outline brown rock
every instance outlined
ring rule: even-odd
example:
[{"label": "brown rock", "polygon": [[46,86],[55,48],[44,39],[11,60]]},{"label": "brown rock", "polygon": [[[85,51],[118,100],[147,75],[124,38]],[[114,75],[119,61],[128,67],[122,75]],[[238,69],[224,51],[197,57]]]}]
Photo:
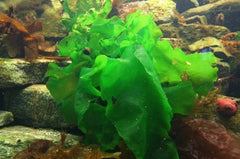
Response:
[{"label": "brown rock", "polygon": [[183,24],[183,23],[175,25],[172,23],[167,23],[159,25],[159,27],[162,31],[164,34],[164,38],[179,38],[183,40],[182,49],[185,51],[190,51],[185,49],[189,48],[187,47],[194,42],[197,41],[202,38],[210,36],[210,37],[214,37],[218,39],[221,39],[221,37],[230,32],[226,27],[222,26],[209,25],[195,24]]},{"label": "brown rock", "polygon": [[176,142],[179,152],[180,158],[189,159],[201,159],[205,158],[218,159],[224,159],[228,158],[235,159],[239,159],[240,153],[240,137],[231,132],[227,131],[224,126],[213,121],[202,119],[196,119],[185,122],[182,126],[178,126],[176,137]]}]

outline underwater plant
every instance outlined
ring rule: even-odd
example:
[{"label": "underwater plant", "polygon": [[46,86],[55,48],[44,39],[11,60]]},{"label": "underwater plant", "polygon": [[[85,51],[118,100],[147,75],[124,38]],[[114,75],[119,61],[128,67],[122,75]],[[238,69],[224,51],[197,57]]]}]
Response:
[{"label": "underwater plant", "polygon": [[157,159],[162,158],[177,159],[178,155],[176,147],[168,133],[171,126],[171,120],[174,113],[187,114],[191,112],[196,93],[200,96],[204,95],[213,88],[213,84],[217,77],[217,68],[212,66],[215,65],[216,59],[212,53],[207,53],[201,54],[195,53],[188,56],[178,48],[173,49],[168,41],[160,41],[159,38],[163,36],[161,31],[154,22],[151,14],[147,15],[143,15],[140,10],[127,16],[125,21],[116,16],[107,19],[112,7],[111,1],[107,0],[103,3],[99,0],[77,1],[75,9],[69,5],[70,0],[65,0],[63,4],[64,10],[69,14],[69,18],[62,19],[62,24],[69,30],[69,35],[62,40],[58,45],[60,56],[67,56],[71,57],[72,63],[65,67],[61,67],[54,63],[50,63],[45,78],[48,78],[47,87],[57,103],[61,105],[60,109],[68,122],[77,125],[80,130],[85,134],[84,139],[85,144],[99,144],[102,150],[110,150],[115,148],[121,139],[125,141],[126,144],[133,153],[137,159]]},{"label": "underwater plant", "polygon": [[33,61],[37,59],[37,58],[41,58],[59,60],[65,60],[69,59],[64,57],[48,56],[43,56],[39,53],[54,53],[56,50],[56,45],[49,41],[46,41],[43,35],[38,32],[42,30],[43,26],[41,21],[36,21],[28,15],[27,17],[26,15],[26,22],[23,24],[13,18],[8,16],[9,15],[13,14],[12,8],[10,6],[10,14],[9,12],[8,15],[3,14],[5,13],[0,12],[0,36],[2,36],[7,49],[8,55],[9,58],[23,57],[28,61]]},{"label": "underwater plant", "polygon": [[240,31],[237,31],[237,41],[240,41]]},{"label": "underwater plant", "polygon": [[240,37],[240,33],[239,31],[237,32],[231,32],[224,35],[221,39],[222,40],[220,40],[223,45],[227,50],[229,53],[238,55],[240,52],[240,40],[239,42]]},{"label": "underwater plant", "polygon": [[85,147],[82,145],[77,145],[73,146],[70,148],[66,148],[65,143],[66,138],[66,134],[62,133],[61,134],[61,138],[59,142],[55,146],[52,141],[44,139],[39,139],[32,143],[25,149],[17,153],[13,158],[14,159],[30,159],[28,158],[35,159],[76,159],[80,158],[89,159],[95,158],[93,159],[105,159],[109,158],[114,159],[119,159],[120,152],[112,153],[102,153],[99,148],[95,145],[90,145],[92,146]]}]

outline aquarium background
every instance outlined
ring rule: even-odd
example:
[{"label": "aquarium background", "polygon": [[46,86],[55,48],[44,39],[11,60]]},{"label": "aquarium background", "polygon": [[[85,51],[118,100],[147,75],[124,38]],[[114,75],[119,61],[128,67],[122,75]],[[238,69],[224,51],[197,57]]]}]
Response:
[{"label": "aquarium background", "polygon": [[125,0],[102,1],[98,0],[10,0],[0,0],[0,158],[84,158],[159,159],[157,158],[170,159],[215,158],[222,159],[229,158],[238,159],[240,154],[239,121],[240,117],[238,109],[240,90],[239,60],[240,48],[240,0],[149,0],[145,1]]}]

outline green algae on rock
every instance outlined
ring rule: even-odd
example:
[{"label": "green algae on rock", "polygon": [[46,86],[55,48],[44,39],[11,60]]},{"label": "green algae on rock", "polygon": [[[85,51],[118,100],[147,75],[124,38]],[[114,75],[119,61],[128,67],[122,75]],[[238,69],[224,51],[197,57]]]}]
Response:
[{"label": "green algae on rock", "polygon": [[10,124],[12,121],[13,123],[14,118],[13,120],[13,114],[11,112],[5,111],[0,111],[0,127],[3,126]]},{"label": "green algae on rock", "polygon": [[[162,33],[153,20],[153,16],[141,14],[140,11],[128,15],[125,21],[115,16],[107,19],[108,14],[111,10],[111,2],[108,0],[102,5],[99,0],[79,1],[76,5],[76,10],[71,10],[68,4],[69,0],[63,3],[65,11],[69,14],[69,18],[65,18],[61,21],[70,33],[70,34],[61,41],[58,46],[60,56],[70,56],[73,62],[67,67],[60,67],[54,63],[50,63],[45,77],[48,78],[47,86],[57,103],[61,105],[60,109],[63,113],[68,122],[78,125],[79,129],[85,134],[85,143],[90,144],[94,143],[100,145],[103,150],[115,149],[121,137],[124,140],[137,159],[153,158],[151,159],[165,158],[178,159],[177,151],[174,143],[168,134],[171,124],[173,113],[187,114],[191,111],[191,107],[197,93],[204,96],[213,86],[213,84],[217,77],[217,68],[211,67],[216,63],[216,59],[212,53],[187,55],[178,48],[173,49],[168,41],[158,41],[162,37]],[[180,99],[186,99],[189,101],[176,100],[170,97],[171,93],[176,93]],[[180,78],[185,74],[187,78]]]}]

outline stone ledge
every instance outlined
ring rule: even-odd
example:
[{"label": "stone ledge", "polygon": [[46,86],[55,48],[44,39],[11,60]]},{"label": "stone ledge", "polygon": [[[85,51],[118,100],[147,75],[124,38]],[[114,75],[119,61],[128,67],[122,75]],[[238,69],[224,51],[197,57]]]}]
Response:
[{"label": "stone ledge", "polygon": [[[35,129],[27,127],[21,126],[10,126],[12,127],[8,127],[0,128],[0,158],[3,159],[12,159],[15,154],[22,150],[28,148],[29,144],[38,139],[44,139],[48,140],[53,141],[54,144],[57,144],[60,140],[60,132],[58,131],[46,129]],[[75,145],[77,145],[81,139],[81,136],[72,135],[70,134],[66,134],[67,137],[65,142],[65,146],[68,147]]]},{"label": "stone ledge", "polygon": [[14,115],[14,119],[17,124],[19,124],[34,127],[60,128],[64,128],[68,127],[68,125],[64,120],[63,116],[62,116],[60,111],[53,98],[48,90],[45,85],[41,84],[36,84],[38,85],[32,85],[22,89],[7,90],[5,93],[4,98],[4,106],[5,110],[12,112]]},{"label": "stone ledge", "polygon": [[25,59],[12,59],[0,58],[0,88],[4,89],[5,88],[9,88],[19,86],[23,86],[33,84],[43,83],[43,79],[42,79],[48,67],[49,62],[53,62],[50,60],[37,60],[33,62],[29,62],[24,60]]}]

